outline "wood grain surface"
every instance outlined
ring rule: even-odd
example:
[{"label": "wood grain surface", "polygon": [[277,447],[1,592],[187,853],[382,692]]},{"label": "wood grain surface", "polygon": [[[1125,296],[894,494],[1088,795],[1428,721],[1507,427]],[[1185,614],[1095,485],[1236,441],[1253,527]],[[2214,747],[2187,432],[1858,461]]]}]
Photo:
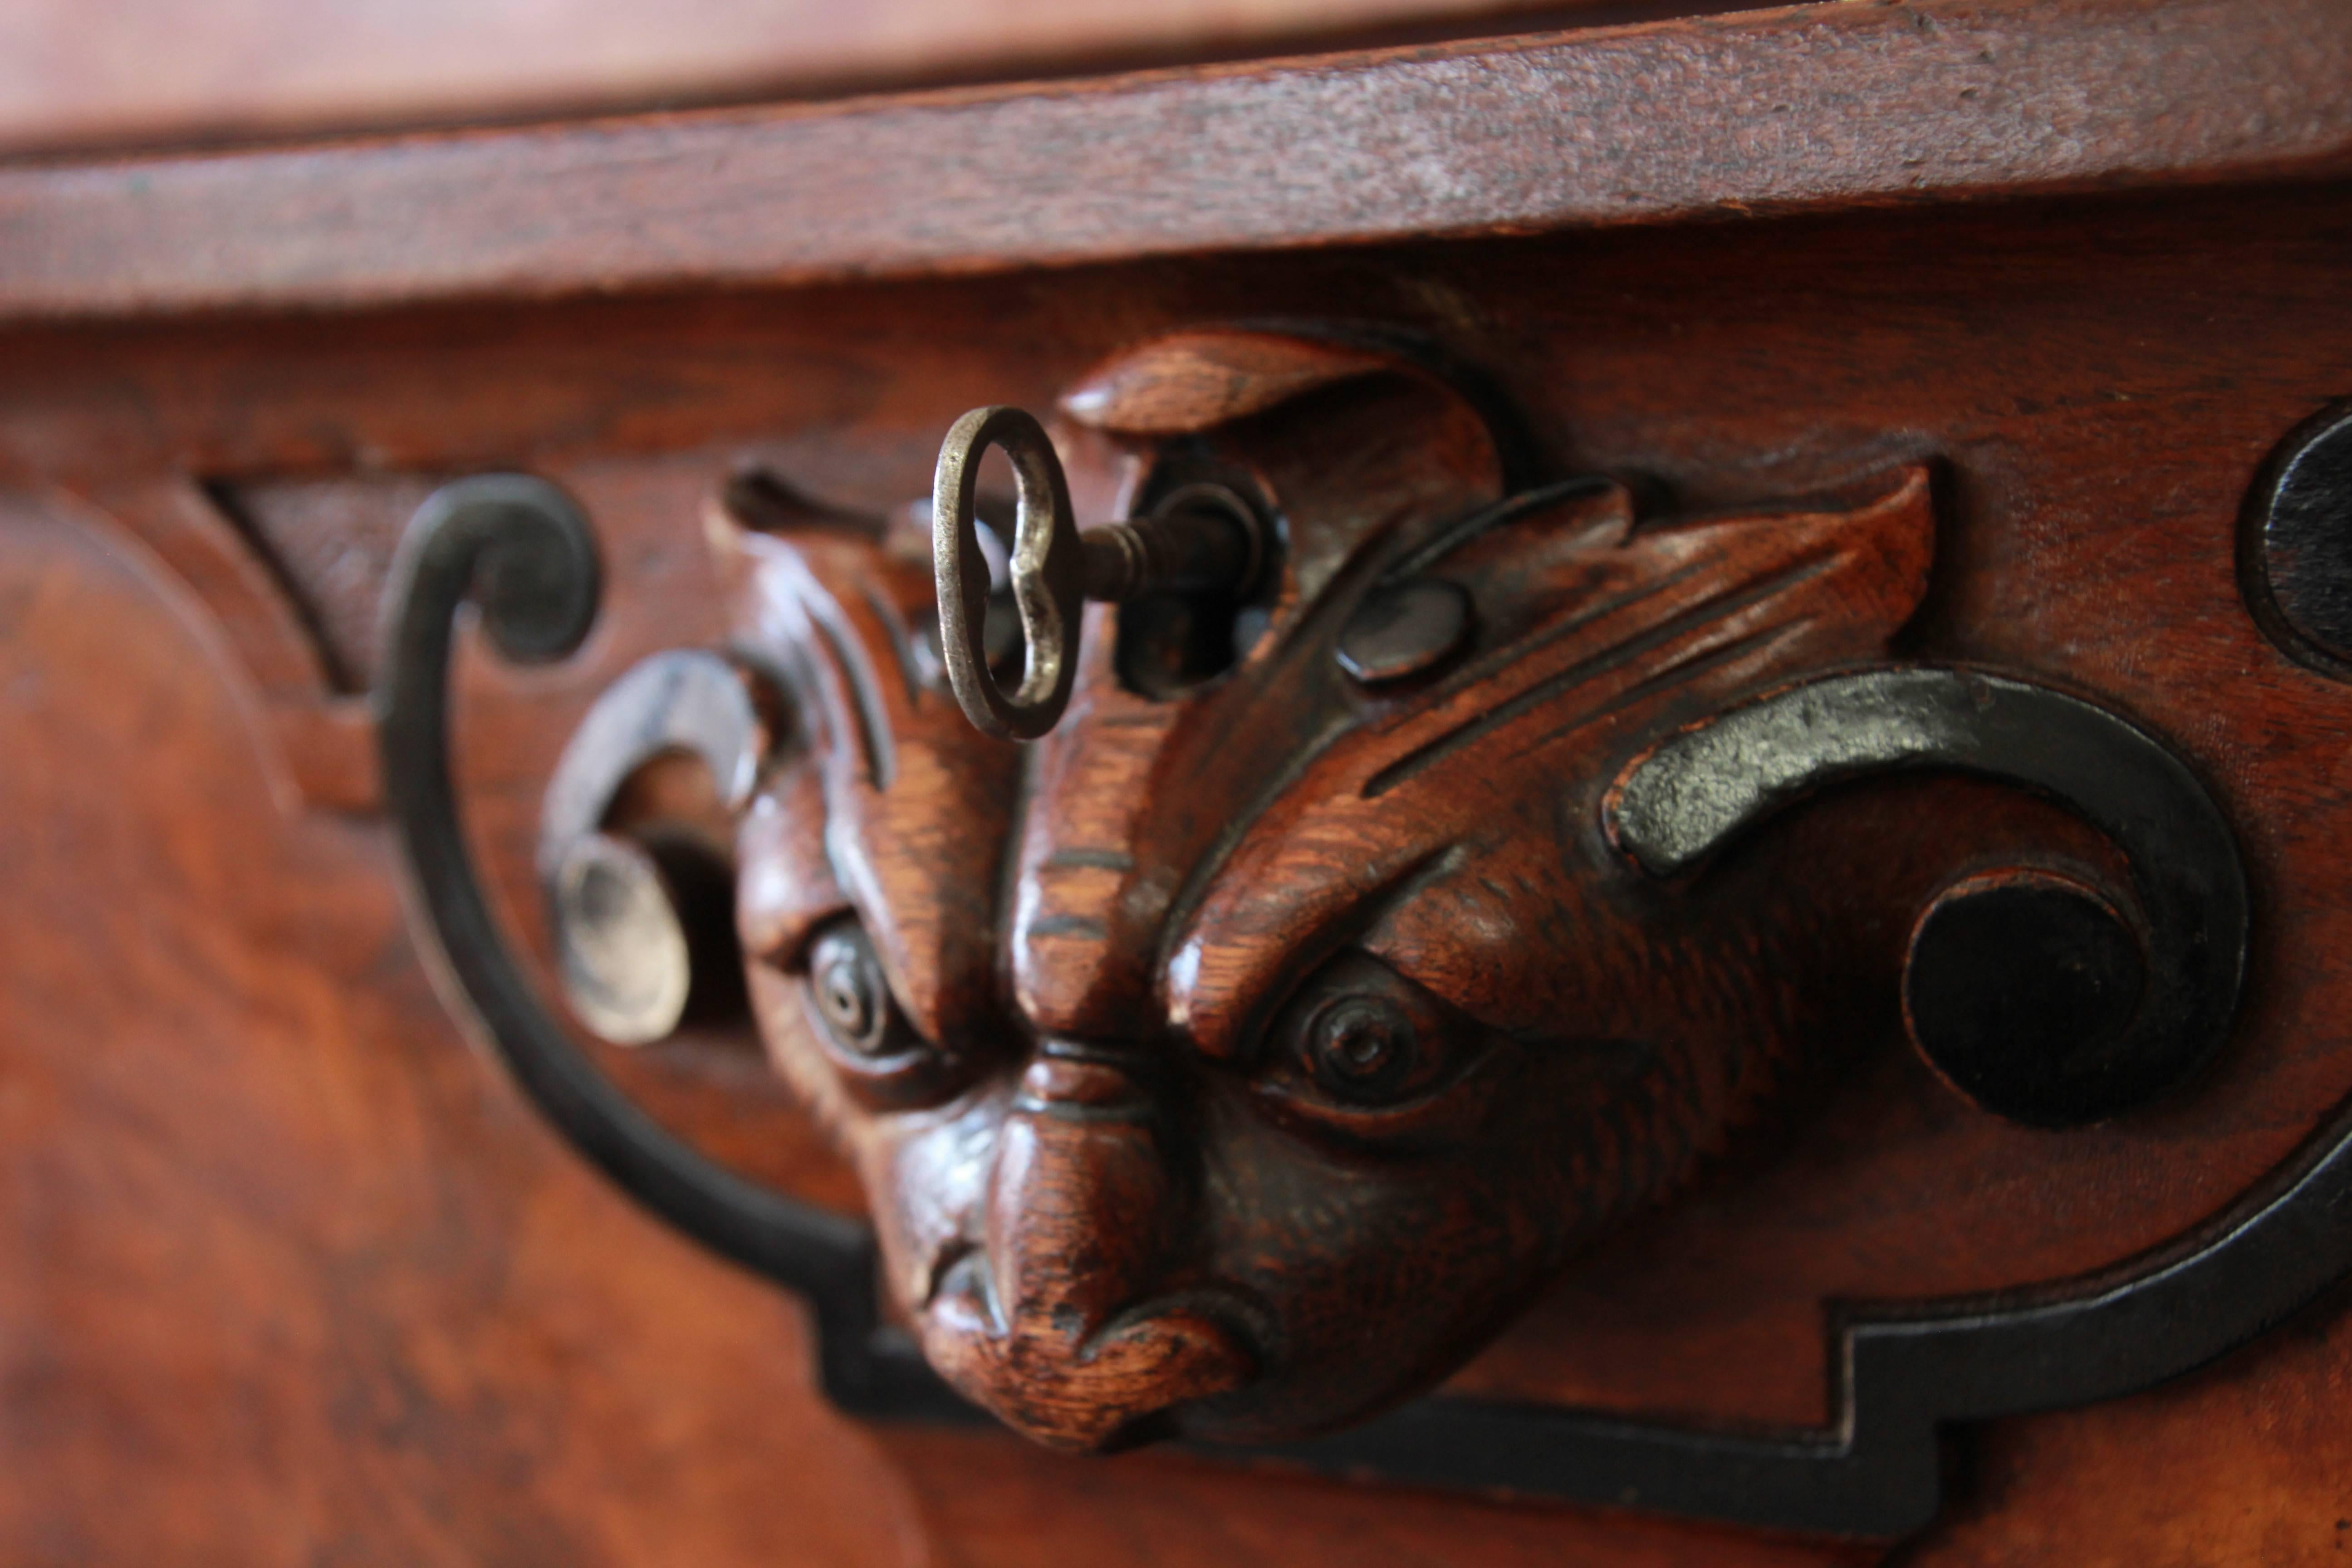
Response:
[{"label": "wood grain surface", "polygon": [[351,306],[497,294],[504,298],[998,268],[1218,249],[1283,247],[2155,185],[2322,176],[2352,166],[2352,14],[2335,0],[1870,0],[1558,36],[1076,82],[263,151],[0,169],[0,316],[32,317],[245,307]]},{"label": "wood grain surface", "polygon": [[[726,624],[704,519],[731,476],[759,467],[829,503],[877,513],[922,494],[946,423],[979,402],[1047,403],[1109,353],[1162,332],[1245,316],[1348,314],[1422,330],[1494,374],[1528,413],[1544,466],[1634,474],[1693,512],[1819,491],[1907,461],[1937,466],[1950,510],[1910,648],[1987,661],[2099,695],[2180,747],[2240,829],[2260,913],[2250,1007],[2223,1058],[2183,1095],[2097,1129],[2033,1133],[1970,1110],[1903,1048],[1876,1050],[1748,1137],[1690,1191],[1594,1247],[1461,1385],[1724,1422],[1806,1424],[1823,1410],[1823,1303],[1993,1288],[2101,1266],[2193,1227],[2286,1156],[2352,1089],[2343,733],[2352,692],[2266,644],[2239,601],[2231,558],[2242,497],[2273,442],[2347,386],[2352,218],[2337,184],[1216,258],[764,292],[15,328],[0,358],[0,1558],[70,1562],[1751,1563],[1870,1562],[1877,1552],[1522,1504],[1377,1491],[1149,1453],[1095,1462],[1037,1453],[1007,1436],[859,1427],[815,1403],[792,1302],[668,1237],[580,1168],[445,1021],[407,943],[381,828],[270,784],[287,766],[271,694],[330,690],[296,609],[329,553],[261,564],[132,524],[130,495],[196,483],[224,494],[332,479],[393,498],[423,475],[520,466],[562,482],[597,521],[615,586],[599,631],[573,663],[533,673],[464,660],[458,757],[474,831],[520,933],[539,932],[530,865],[540,790],[594,692],[646,651],[711,642]],[[1943,1531],[1901,1550],[1904,1563],[2330,1561],[2347,1508],[2338,1409],[2352,1363],[2338,1302],[2194,1379],[2116,1405],[2005,1424],[1978,1437]],[[765,1177],[845,1202],[842,1175],[787,1095],[753,1099],[744,1058],[715,1044],[634,1062],[659,1114]],[[1885,805],[1979,813],[1969,796]]]},{"label": "wood grain surface", "polygon": [[69,0],[19,0],[0,13],[0,150],[21,153],[134,144],[182,146],[207,142],[837,94],[847,89],[1013,78],[1441,37],[1734,8],[1719,0],[1062,0],[973,6],[947,0],[684,0],[655,8],[617,0],[251,0],[229,7],[192,0],[131,0],[109,8],[104,26]]}]

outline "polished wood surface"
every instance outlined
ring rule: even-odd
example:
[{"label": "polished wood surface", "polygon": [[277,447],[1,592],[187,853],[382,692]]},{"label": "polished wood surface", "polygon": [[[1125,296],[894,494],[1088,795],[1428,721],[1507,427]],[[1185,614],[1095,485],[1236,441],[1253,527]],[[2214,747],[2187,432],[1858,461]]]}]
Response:
[{"label": "polished wood surface", "polygon": [[[1450,545],[1447,531],[1506,497],[1507,446],[1464,395],[1412,363],[1297,335],[1234,332],[1140,344],[1067,395],[1099,423],[1156,426],[1172,445],[1066,443],[1086,515],[1126,516],[1144,490],[1221,475],[1284,521],[1282,557],[1260,592],[1268,624],[1224,668],[1139,691],[1133,606],[1090,612],[1072,709],[1028,753],[979,731],[917,653],[934,611],[929,536],[778,508],[722,546],[747,584],[731,641],[786,677],[799,739],[740,816],[740,919],[758,1019],[781,1069],[856,1158],[881,1238],[885,1279],[935,1367],[965,1394],[1044,1443],[1088,1450],[1180,1434],[1261,1441],[1310,1435],[1384,1409],[1454,1371],[1571,1257],[1663,1200],[1854,1030],[1842,1005],[1893,970],[1863,932],[1901,927],[1967,829],[1907,854],[1908,823],[1807,837],[1793,860],[1768,855],[1691,900],[1629,891],[1605,854],[1580,853],[1626,749],[1749,689],[1885,654],[1926,593],[1937,525],[1925,467],[1866,477],[1844,501],[1636,525],[1631,494],[1600,480]],[[1477,606],[1475,632],[1420,678],[1360,685],[1332,653],[1365,586],[1425,556]]]},{"label": "polished wood surface", "polygon": [[[869,1428],[829,1415],[809,1389],[796,1314],[778,1294],[669,1236],[588,1174],[451,1030],[409,954],[381,837],[327,817],[288,818],[268,804],[261,731],[241,696],[246,679],[180,584],[76,525],[16,503],[0,541],[7,738],[55,765],[5,773],[8,810],[43,833],[11,836],[0,1005],[10,1253],[0,1305],[13,1329],[0,1426],[13,1477],[0,1491],[0,1538],[11,1561],[279,1563],[964,1565],[1016,1568],[1057,1563],[1425,1564],[1863,1564],[1882,1553],[1569,1510],[1363,1490],[1149,1454],[1106,1461],[1059,1460],[1003,1436]],[[1944,1533],[1903,1559],[1911,1564],[2325,1563],[2340,1532],[2340,1402],[2352,1356],[2333,1310],[2216,1371],[2137,1400],[1998,1427],[1980,1447],[1974,1486]],[[170,771],[173,786],[92,791],[77,781]]]},{"label": "polished wood surface", "polygon": [[2323,177],[2352,168],[2352,15],[2334,0],[1923,0],[1812,6],[1524,39],[1013,88],[186,157],[0,169],[0,316],[25,317],[546,296],[1052,266],[1216,249],[1286,247],[2189,184]]},{"label": "polished wood surface", "polygon": [[[1003,1433],[861,1425],[822,1404],[793,1300],[667,1234],[584,1169],[448,1022],[406,931],[363,708],[386,547],[417,497],[449,474],[518,467],[562,483],[595,520],[614,580],[604,620],[576,659],[530,672],[465,656],[457,755],[473,837],[519,938],[546,952],[531,856],[553,760],[598,691],[646,652],[719,643],[748,473],[835,512],[887,518],[926,493],[940,432],[977,403],[1072,404],[1108,430],[1149,433],[1246,407],[1096,371],[1122,350],[1239,320],[1345,316],[1427,334],[1525,409],[1538,468],[1626,474],[1662,517],[1747,514],[1924,467],[1937,510],[1924,602],[1873,650],[1983,661],[2098,694],[2189,756],[2240,833],[2258,909],[2249,1005],[2218,1061],[2173,1098],[2098,1127],[2039,1132],[1973,1110],[1864,1006],[1852,1051],[1730,1131],[1685,1190],[1599,1237],[1450,1387],[1702,1422],[1805,1426],[1824,1417],[1832,1305],[1996,1289],[2103,1268],[2195,1229],[2288,1158],[2348,1095],[2344,686],[2273,647],[2245,609],[2233,565],[2242,499],[2279,439],[2349,386],[2344,27],[2333,6],[1925,5],[1747,16],[1494,49],[1014,94],[0,173],[0,1237],[1,1557],[12,1562],[1633,1564],[2330,1562],[2347,1534],[2340,1408],[2352,1362],[2340,1294],[2212,1368],[2143,1395],[1970,1433],[1943,1523],[1907,1544],[1797,1540],[1516,1500],[1378,1489],[1173,1453],[1058,1457]],[[894,158],[1053,117],[1148,147],[1172,103],[1227,113],[1237,170],[1265,125],[1332,121],[1314,190],[1186,181],[1174,153],[1131,200],[1047,183],[1036,205],[1003,205],[1038,163],[963,211],[908,203],[802,237],[754,153],[906,135]],[[598,1058],[641,1103],[735,1168],[845,1212],[864,1206],[855,1174],[743,1027]],[[1801,813],[1753,871],[1904,879],[1930,819],[1936,855],[2051,845],[2096,868],[2105,850],[2062,812],[1980,784],[1915,780]],[[1502,131],[1528,184],[1419,187],[1349,174],[1348,94],[1380,110],[1478,77],[1502,58],[1594,92]],[[1793,85],[1788,146],[1744,112],[1771,81]],[[1641,143],[1665,79],[1697,127]],[[1968,63],[2005,39],[1990,109]],[[1433,470],[1474,489],[1498,481],[1469,459]],[[1752,205],[1768,221],[1681,224]],[[1629,133],[1622,159],[1575,137]]]},{"label": "polished wood surface", "polygon": [[125,0],[106,9],[102,26],[68,0],[20,0],[0,14],[0,153],[37,153],[205,142],[829,95],[929,82],[1029,78],[1383,42],[1415,41],[1735,8],[1720,0],[1032,0],[1017,5],[971,5],[936,0],[687,0],[656,9],[609,0],[247,0],[230,7],[187,0]]},{"label": "polished wood surface", "polygon": [[[1251,1552],[1405,1562],[1461,1529],[1497,1561],[1604,1542],[1632,1561],[1727,1561],[1733,1536],[1238,1477],[1180,1458],[1078,1468],[986,1437],[865,1431],[816,1412],[786,1301],[663,1236],[578,1170],[447,1027],[408,953],[378,830],[265,786],[288,765],[270,698],[308,679],[249,578],[171,566],[113,500],[187,475],[228,487],[340,473],[397,513],[415,475],[519,463],[562,479],[608,531],[616,599],[582,660],[531,676],[473,668],[459,753],[479,832],[527,932],[538,795],[563,736],[600,686],[642,651],[713,639],[723,625],[702,519],[731,473],[756,463],[835,503],[880,511],[924,490],[936,435],[954,411],[993,395],[1045,402],[1122,343],[1247,308],[1310,311],[1337,291],[1495,367],[1529,410],[1550,462],[1648,471],[1696,509],[1801,494],[1917,455],[1950,465],[1956,522],[1922,626],[1948,647],[2104,691],[2199,757],[2241,826],[2264,915],[2254,1002],[2233,1047],[2195,1090],[2156,1112],[2058,1137],[1971,1113],[1900,1049],[1874,1057],[1663,1214],[1598,1251],[1466,1377],[1465,1386],[1723,1419],[1818,1420],[1823,1300],[1977,1289],[2097,1266],[2189,1228],[2287,1154],[2344,1092],[2333,763],[2342,689],[2270,648],[2241,608],[2229,563],[2240,496],[2273,443],[2334,392],[2348,342],[2332,302],[2347,245],[2331,203],[2288,193],[1780,225],[1768,251],[1732,229],[1070,273],[1045,292],[1018,279],[490,311],[18,332],[0,432],[10,483],[53,498],[12,512],[12,754],[54,760],[12,770],[9,984],[18,1291],[12,1384],[37,1389],[13,1494],[26,1555],[71,1522],[122,1553],[212,1535],[246,1561],[350,1534],[380,1553],[544,1554],[530,1519],[611,1561],[751,1559],[792,1518],[839,1562],[882,1560],[928,1531],[941,1560],[1045,1560],[1148,1532],[1168,1561]],[[2324,1320],[2173,1392],[1997,1430],[1945,1547],[1990,1559],[2074,1528],[2147,1547],[2330,1538],[2336,1482],[2271,1402],[2342,1376]],[[632,1066],[677,1086],[662,1110],[693,1131],[745,1117],[744,1072],[717,1042]],[[788,1104],[773,1100],[737,1148],[814,1143]],[[2200,1432],[2263,1486],[2252,1500],[2199,1474]],[[2136,1464],[2131,1411],[2144,1405],[2183,1436]],[[275,1415],[226,1447],[203,1425],[259,1400]],[[150,1503],[90,1510],[63,1501],[137,1479]],[[646,1539],[688,1478],[712,1500]],[[1171,1475],[1200,1489],[1191,1510],[1141,1502]],[[291,1516],[261,1500],[295,1483],[325,1490]],[[761,1174],[824,1168],[767,1154]]]}]

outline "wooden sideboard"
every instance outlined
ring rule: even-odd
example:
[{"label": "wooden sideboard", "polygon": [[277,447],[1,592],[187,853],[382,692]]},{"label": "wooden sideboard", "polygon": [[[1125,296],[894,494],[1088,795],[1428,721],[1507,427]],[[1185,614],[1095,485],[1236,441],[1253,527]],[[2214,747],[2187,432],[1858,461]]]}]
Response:
[{"label": "wooden sideboard", "polygon": [[[1918,0],[1827,5],[1076,79],[184,152],[43,154],[0,174],[0,1559],[11,1563],[1106,1564],[2286,1563],[2352,1551],[2343,1205],[2319,1194],[2352,1081],[2352,461],[2326,444],[2352,388],[2352,12],[2332,0]],[[1071,1457],[934,1405],[845,1411],[824,1385],[808,1301],[631,1201],[518,1081],[439,950],[404,792],[379,744],[413,517],[452,479],[517,471],[557,486],[594,535],[603,599],[576,652],[519,665],[459,625],[447,744],[467,860],[541,993],[559,995],[540,862],[550,779],[601,695],[663,649],[759,650],[746,559],[822,576],[845,616],[921,619],[931,557],[901,551],[951,420],[984,404],[1049,410],[1083,510],[1178,449],[1270,475],[1294,562],[1390,505],[1407,526],[1596,474],[1627,510],[1612,549],[1754,526],[1672,581],[1720,584],[1589,653],[1626,678],[1600,731],[1538,759],[1576,808],[1559,842],[1628,932],[1594,986],[1695,994],[1760,975],[1792,1060],[1587,1237],[1440,1394],[1567,1414],[1606,1463],[1608,1426],[1851,1447],[1889,1406],[1853,1325],[2143,1289],[2142,1309],[1916,1406],[1931,1519],[1812,1512],[1763,1491],[1528,1485],[1546,1428],[1474,1452],[1163,1446]],[[1617,788],[1664,742],[1808,680],[1860,670],[1966,671],[2087,702],[2171,762],[2223,823],[2246,899],[2243,976],[2195,1060],[2093,1114],[2038,1116],[1906,1039],[1914,909],[1990,867],[2108,885],[2158,988],[2176,969],[2147,889],[2191,851],[1995,767],[1906,768],[1808,795],[1679,893],[1624,863]],[[867,1189],[737,1001],[634,1049],[570,1030],[579,1058],[715,1165],[856,1228]],[[766,818],[653,767],[626,808],[720,826],[751,931]],[[1072,821],[1202,788],[1245,725],[1185,770],[1114,767],[1067,795]],[[899,635],[908,755],[991,758]],[[1481,1257],[1407,1227],[1391,1270],[1429,1296]],[[874,830],[938,857],[1006,828],[1000,810]],[[942,920],[1003,921],[994,872],[948,882]],[[1087,698],[1057,742],[1079,750],[1132,692]],[[2160,1295],[2166,1260],[2214,1258],[2251,1256]],[[1570,961],[1469,988],[1492,1011]],[[1364,1290],[1370,1329],[1408,1317],[1412,1290]],[[1722,644],[1669,644],[1731,598]],[[1708,932],[1688,973],[1646,958]],[[1537,700],[1495,698],[1482,738]],[[1518,585],[1507,555],[1462,579]]]}]

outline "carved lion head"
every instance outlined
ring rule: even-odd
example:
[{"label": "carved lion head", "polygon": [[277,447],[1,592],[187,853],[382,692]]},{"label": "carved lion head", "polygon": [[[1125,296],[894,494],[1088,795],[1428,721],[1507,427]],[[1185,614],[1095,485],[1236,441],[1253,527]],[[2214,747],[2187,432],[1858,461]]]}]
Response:
[{"label": "carved lion head", "polygon": [[[1675,1187],[1775,1084],[1804,1031],[1774,922],[1712,918],[1705,900],[1668,900],[1628,871],[1600,829],[1601,793],[1643,743],[1780,676],[1876,654],[1922,593],[1931,531],[1924,477],[1910,470],[1844,510],[1643,524],[1624,489],[1599,483],[1523,496],[1478,405],[1440,377],[1372,351],[1242,332],[1171,340],[1108,368],[1066,399],[1058,436],[1082,511],[1120,517],[1155,487],[1204,473],[1251,490],[1283,531],[1281,571],[1259,606],[1213,631],[1230,649],[1155,679],[1130,610],[1089,609],[1076,694],[1058,729],[1027,746],[985,738],[966,722],[938,672],[929,541],[912,521],[866,526],[781,504],[730,531],[737,646],[789,691],[794,738],[740,821],[739,911],[756,1014],[773,1060],[855,1157],[876,1215],[889,1295],[936,1367],[962,1393],[1043,1442],[1096,1449],[1173,1433],[1259,1441],[1352,1420],[1443,1379],[1599,1232]],[[1453,584],[1473,612],[1447,656],[1384,683],[1352,675],[1336,650],[1371,595],[1408,575]]]}]

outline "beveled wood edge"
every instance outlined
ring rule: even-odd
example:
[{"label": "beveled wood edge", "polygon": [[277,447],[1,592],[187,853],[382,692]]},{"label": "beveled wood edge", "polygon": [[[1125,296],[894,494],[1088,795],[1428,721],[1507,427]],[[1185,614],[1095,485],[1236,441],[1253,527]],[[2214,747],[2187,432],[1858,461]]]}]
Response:
[{"label": "beveled wood edge", "polygon": [[1852,0],[1848,2],[1467,45],[758,110],[656,116],[257,151],[0,169],[0,321],[220,309],[349,308],[490,296],[530,298],[679,287],[772,285],[1070,264],[1159,255],[1505,233],[2164,185],[2334,176],[2352,171],[2352,10],[2335,0]]},{"label": "beveled wood edge", "polygon": [[1756,0],[1220,0],[1216,6],[1133,4],[1133,0],[1027,0],[1019,6],[975,6],[960,0],[869,0],[862,5],[779,5],[764,0],[714,0],[655,9],[631,0],[572,0],[560,9],[491,0],[467,6],[320,5],[310,0],[143,0],[114,26],[94,28],[78,0],[11,0],[9,47],[40,67],[0,75],[0,158],[79,159],[672,110],[824,99],[1357,49],[1760,7]]}]

